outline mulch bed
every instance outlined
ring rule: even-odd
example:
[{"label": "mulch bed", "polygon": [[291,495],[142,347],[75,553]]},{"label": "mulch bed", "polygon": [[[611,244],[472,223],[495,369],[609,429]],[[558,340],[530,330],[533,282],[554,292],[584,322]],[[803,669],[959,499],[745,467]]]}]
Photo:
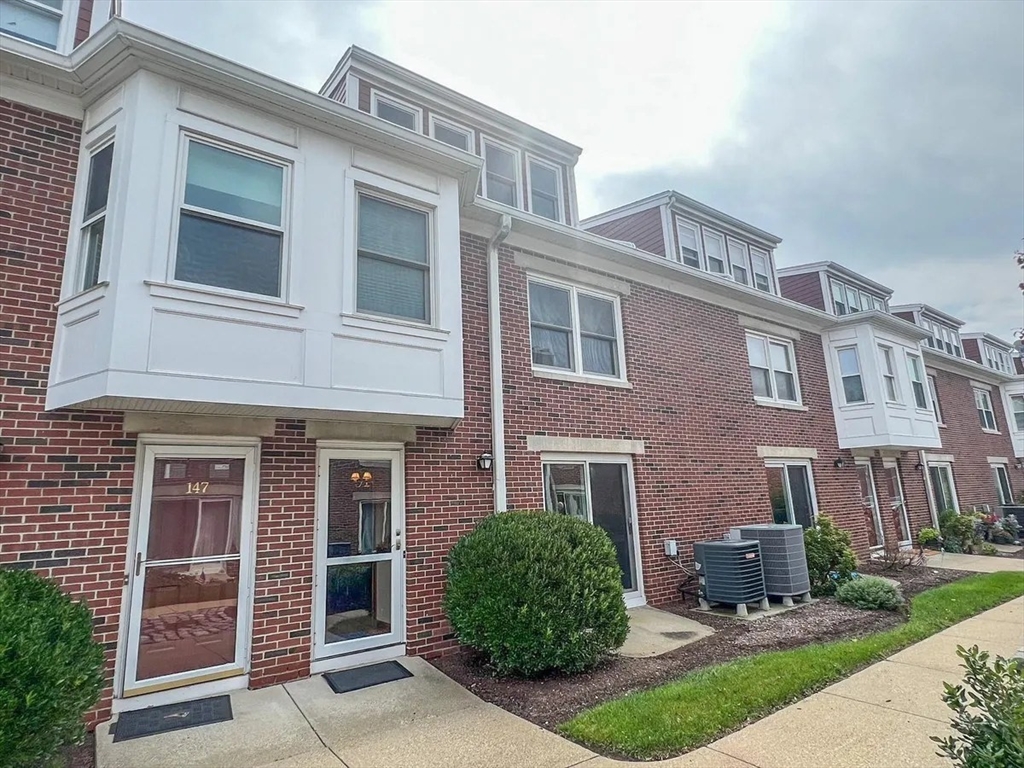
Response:
[{"label": "mulch bed", "polygon": [[81,745],[74,746],[66,748],[63,753],[64,764],[64,768],[95,768],[95,733],[89,732]]},{"label": "mulch bed", "polygon": [[[715,629],[715,634],[658,657],[638,659],[614,656],[587,673],[575,676],[553,675],[531,680],[495,677],[472,651],[464,649],[432,662],[439,669],[481,698],[534,723],[551,730],[586,709],[635,691],[653,687],[677,679],[694,670],[766,651],[789,649],[813,643],[863,636],[888,629],[904,622],[903,616],[897,613],[865,611],[843,605],[830,598],[822,598],[815,603],[773,616],[750,621],[697,611],[690,605],[681,603],[658,607],[696,620]],[[911,566],[900,571],[883,571],[867,566],[861,570],[899,581],[906,596],[971,575],[967,572]]]}]

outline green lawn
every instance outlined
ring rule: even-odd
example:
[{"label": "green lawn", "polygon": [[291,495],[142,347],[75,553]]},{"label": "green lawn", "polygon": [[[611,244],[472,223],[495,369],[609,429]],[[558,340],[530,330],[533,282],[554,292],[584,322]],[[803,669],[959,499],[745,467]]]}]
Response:
[{"label": "green lawn", "polygon": [[925,592],[912,599],[909,621],[899,627],[863,638],[811,645],[796,649],[764,653],[694,672],[672,683],[606,703],[586,711],[559,727],[564,734],[593,748],[641,759],[659,759],[691,750],[847,676],[854,671],[967,618],[1024,594],[1024,573],[1004,572],[972,576]]}]

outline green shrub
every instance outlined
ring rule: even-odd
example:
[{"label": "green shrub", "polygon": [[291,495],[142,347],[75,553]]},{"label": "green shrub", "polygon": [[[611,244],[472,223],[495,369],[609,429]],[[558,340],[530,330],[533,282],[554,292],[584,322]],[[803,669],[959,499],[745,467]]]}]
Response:
[{"label": "green shrub", "polygon": [[956,652],[964,661],[966,672],[962,684],[954,685],[945,682],[944,701],[953,712],[952,725],[954,735],[943,738],[931,737],[940,747],[939,755],[951,759],[957,768],[1018,768],[1024,765],[1024,665],[998,657],[989,665],[989,654],[974,646],[968,650],[959,645]]},{"label": "green shrub", "polygon": [[918,544],[922,547],[930,549],[938,549],[941,542],[941,537],[939,531],[933,528],[923,528],[919,531],[918,538]]},{"label": "green shrub", "polygon": [[898,586],[885,579],[870,576],[866,576],[848,581],[838,586],[836,593],[836,597],[839,602],[857,607],[866,610],[896,610],[904,603],[904,599]]},{"label": "green shrub", "polygon": [[978,548],[978,553],[985,556],[998,556],[999,552],[997,548],[992,544],[988,542],[982,542]]},{"label": "green shrub", "polygon": [[534,676],[553,671],[576,673],[590,668],[625,641],[629,625],[623,601],[622,573],[611,541],[603,530],[575,517],[543,512],[507,512],[488,517],[473,531],[456,543],[449,556],[447,589],[444,602],[446,613],[460,642],[482,653],[499,674]]},{"label": "green shrub", "polygon": [[0,765],[16,768],[49,764],[62,746],[76,742],[84,736],[83,715],[97,700],[103,685],[103,649],[92,638],[91,613],[84,604],[73,601],[54,584],[29,571],[0,570]]},{"label": "green shrub", "polygon": [[812,594],[818,596],[834,594],[838,585],[850,580],[851,576],[857,565],[856,557],[851,547],[851,540],[849,534],[836,526],[829,516],[820,515],[816,526],[805,530],[805,548],[812,590]]},{"label": "green shrub", "polygon": [[953,510],[948,510],[939,515],[940,532],[943,539],[943,548],[949,552],[970,552],[981,542],[976,530],[978,519],[974,514],[960,514]]}]

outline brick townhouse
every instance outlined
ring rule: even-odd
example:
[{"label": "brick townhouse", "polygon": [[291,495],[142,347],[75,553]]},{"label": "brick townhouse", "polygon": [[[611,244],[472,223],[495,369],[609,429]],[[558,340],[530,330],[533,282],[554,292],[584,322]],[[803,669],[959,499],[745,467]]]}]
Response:
[{"label": "brick townhouse", "polygon": [[[608,531],[619,555],[627,604],[675,600],[680,576],[664,553],[664,541],[677,540],[685,559],[694,540],[719,537],[733,524],[777,520],[810,525],[819,513],[833,514],[863,554],[887,541],[905,541],[929,519],[925,488],[912,482],[916,451],[942,448],[933,408],[899,408],[875,396],[886,383],[871,350],[881,341],[907,359],[920,355],[927,331],[880,308],[846,317],[787,298],[773,261],[779,238],[675,193],[582,223],[578,219],[573,171],[581,149],[354,47],[316,95],[108,15],[105,3],[12,1],[20,14],[0,38],[0,450],[0,567],[33,568],[88,601],[107,652],[109,687],[91,717],[248,686],[257,687],[407,653],[436,656],[454,645],[441,608],[446,552],[480,518],[497,510],[543,507],[582,517]],[[912,373],[901,367],[891,375],[910,393]]]}]

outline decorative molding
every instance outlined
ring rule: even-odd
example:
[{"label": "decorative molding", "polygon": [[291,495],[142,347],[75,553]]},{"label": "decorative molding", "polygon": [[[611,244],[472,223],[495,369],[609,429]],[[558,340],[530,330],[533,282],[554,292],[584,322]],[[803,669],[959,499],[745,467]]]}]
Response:
[{"label": "decorative molding", "polygon": [[275,427],[275,418],[245,418],[225,416],[171,414],[143,412],[126,412],[124,419],[124,430],[128,433],[219,436],[240,437],[270,437],[274,435]]},{"label": "decorative molding", "polygon": [[519,267],[525,270],[612,292],[624,296],[629,296],[631,291],[630,283],[604,275],[581,269],[565,264],[517,251],[514,255],[514,263]]},{"label": "decorative molding", "polygon": [[645,443],[641,440],[627,440],[588,438],[577,438],[540,435],[527,435],[527,450],[531,452],[598,454],[641,455],[645,453]]},{"label": "decorative molding", "polygon": [[745,329],[776,336],[796,341],[801,340],[801,334],[799,330],[778,324],[768,322],[759,318],[755,318],[740,314],[737,319],[740,326]]},{"label": "decorative molding", "polygon": [[818,450],[814,448],[786,447],[764,446],[757,446],[757,454],[760,458],[781,459],[810,459],[814,460],[818,459]]},{"label": "decorative molding", "polygon": [[930,462],[937,463],[955,463],[955,457],[951,454],[941,454],[925,452],[922,452],[921,456],[925,464]]},{"label": "decorative molding", "polygon": [[1005,457],[996,457],[990,456],[986,457],[986,461],[991,465],[999,464],[1004,465],[1010,465],[1010,459]]}]

